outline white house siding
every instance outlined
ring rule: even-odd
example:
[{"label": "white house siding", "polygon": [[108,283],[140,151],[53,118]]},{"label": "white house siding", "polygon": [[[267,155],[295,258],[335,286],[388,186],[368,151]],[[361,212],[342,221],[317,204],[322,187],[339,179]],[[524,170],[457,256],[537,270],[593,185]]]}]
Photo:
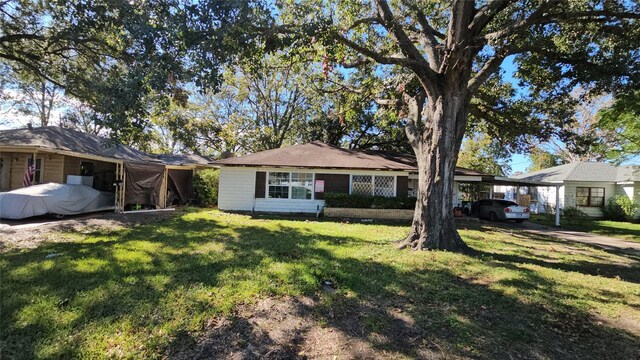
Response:
[{"label": "white house siding", "polygon": [[[567,181],[565,184],[565,190],[564,197],[566,206],[576,206],[576,187],[597,187],[604,188],[605,193],[604,200],[606,205],[608,199],[616,195],[616,185],[612,182],[579,182]],[[602,208],[596,207],[577,207],[584,212],[589,216],[594,217],[602,217],[603,215]]]},{"label": "white house siding", "polygon": [[[324,208],[324,200],[281,199],[255,198],[255,180],[257,171],[268,172],[298,172],[313,173],[315,178],[315,173],[329,174],[370,175],[397,176],[408,176],[409,172],[395,171],[367,170],[310,169],[251,167],[224,167],[220,167],[220,177],[218,203],[219,209],[224,210],[249,211],[293,213],[315,213]],[[265,184],[265,194],[268,194],[268,180]]]},{"label": "white house siding", "polygon": [[626,196],[627,197],[632,200],[634,199],[634,184],[632,183],[630,184],[620,184],[616,186],[616,195]]},{"label": "white house siding", "polygon": [[[532,198],[533,201],[537,201],[537,207],[531,209],[537,213],[544,213],[555,207],[556,199],[556,186],[537,186],[539,187],[531,186],[531,188],[536,188],[536,198]],[[494,192],[505,193],[505,199],[508,200],[516,201],[517,186],[501,185],[494,185]],[[564,186],[560,186],[560,207],[564,207]],[[526,195],[527,186],[520,186],[520,192],[522,195]]]},{"label": "white house siding", "polygon": [[223,167],[220,169],[219,184],[218,208],[222,210],[226,210],[249,211],[253,210],[254,204],[255,178],[256,168],[230,167]]}]

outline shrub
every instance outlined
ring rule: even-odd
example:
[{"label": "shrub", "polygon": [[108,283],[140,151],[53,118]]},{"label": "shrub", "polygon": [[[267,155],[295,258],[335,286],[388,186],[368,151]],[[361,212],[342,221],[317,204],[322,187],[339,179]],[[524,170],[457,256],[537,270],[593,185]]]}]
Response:
[{"label": "shrub", "polygon": [[607,203],[603,210],[604,218],[609,220],[618,221],[632,220],[636,212],[640,206],[638,203],[633,201],[626,196],[617,195],[617,196],[608,199]]},{"label": "shrub", "polygon": [[369,208],[392,209],[414,209],[416,200],[416,197],[394,197],[374,196],[337,193],[331,193],[329,192],[324,194],[325,205],[328,207],[345,208]]},{"label": "shrub", "polygon": [[582,211],[575,207],[568,206],[561,209],[561,215],[567,223],[572,224],[581,224],[588,219],[588,215]]},{"label": "shrub", "polygon": [[219,176],[219,171],[216,169],[205,169],[197,172],[194,177],[193,180],[195,199],[196,204],[203,206],[209,207],[217,205],[218,198]]}]

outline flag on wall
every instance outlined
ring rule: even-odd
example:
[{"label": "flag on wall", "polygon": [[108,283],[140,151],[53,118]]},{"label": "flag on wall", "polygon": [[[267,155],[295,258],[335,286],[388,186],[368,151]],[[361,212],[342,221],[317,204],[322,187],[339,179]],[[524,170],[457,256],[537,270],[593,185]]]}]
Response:
[{"label": "flag on wall", "polygon": [[36,167],[35,160],[32,156],[27,159],[25,171],[23,178],[23,186],[26,187],[32,185],[33,183]]}]

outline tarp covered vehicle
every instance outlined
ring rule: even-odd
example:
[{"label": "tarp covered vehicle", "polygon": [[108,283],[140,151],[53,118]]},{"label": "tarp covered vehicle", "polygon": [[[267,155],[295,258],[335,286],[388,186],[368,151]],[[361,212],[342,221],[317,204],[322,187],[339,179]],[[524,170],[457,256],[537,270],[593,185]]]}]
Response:
[{"label": "tarp covered vehicle", "polygon": [[3,193],[0,193],[0,219],[20,219],[47,214],[62,215],[69,215],[114,209],[115,197],[113,193],[99,191],[89,186],[53,183],[35,185]]}]

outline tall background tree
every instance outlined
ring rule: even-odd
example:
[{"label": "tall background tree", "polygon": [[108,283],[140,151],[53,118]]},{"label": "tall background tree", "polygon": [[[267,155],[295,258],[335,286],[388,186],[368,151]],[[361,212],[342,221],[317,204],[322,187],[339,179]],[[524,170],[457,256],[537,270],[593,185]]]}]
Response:
[{"label": "tall background tree", "polygon": [[609,159],[616,161],[623,161],[629,158],[640,155],[640,89],[626,93],[620,94],[609,107],[600,110],[597,116],[599,127],[607,130],[615,134],[616,141],[616,145],[610,148],[608,154]]},{"label": "tall background tree", "polygon": [[[507,57],[514,56],[523,85],[529,86],[532,99],[542,100],[552,108],[562,108],[558,100],[566,98],[572,89],[581,84],[588,85],[591,91],[616,91],[635,82],[639,66],[637,46],[640,34],[637,22],[640,12],[635,2],[586,0],[582,1],[495,1],[479,2],[459,0],[450,1],[345,1],[322,3],[311,0],[284,4],[278,32],[291,35],[291,41],[297,45],[304,39],[336,64],[372,71],[372,65],[387,65],[397,68],[394,84],[389,84],[396,96],[389,103],[401,107],[400,113],[407,123],[406,134],[418,160],[419,190],[411,232],[402,245],[415,249],[438,249],[459,250],[467,248],[455,229],[451,203],[455,165],[473,107],[478,107],[472,99],[501,86],[490,81],[496,78],[501,65]],[[542,108],[539,112],[546,113],[545,121],[555,118],[552,113]],[[493,107],[492,111],[500,114],[502,109]]]},{"label": "tall background tree", "polygon": [[216,88],[220,83],[220,68],[256,47],[254,27],[269,25],[269,14],[264,12],[262,6],[253,1],[204,1],[196,2],[175,0],[125,1],[50,0],[33,2],[29,1],[9,0],[0,2],[0,60],[16,75],[56,85],[64,89],[65,96],[78,100],[101,118],[101,124],[113,136],[125,142],[143,142],[149,125],[149,115],[154,103],[168,97],[181,104],[188,96],[186,89],[191,82],[203,89]]},{"label": "tall background tree", "polygon": [[506,176],[511,170],[509,164],[510,154],[506,147],[501,143],[485,134],[472,134],[463,141],[457,163],[458,166],[482,172],[486,174],[493,174],[502,176]]}]

